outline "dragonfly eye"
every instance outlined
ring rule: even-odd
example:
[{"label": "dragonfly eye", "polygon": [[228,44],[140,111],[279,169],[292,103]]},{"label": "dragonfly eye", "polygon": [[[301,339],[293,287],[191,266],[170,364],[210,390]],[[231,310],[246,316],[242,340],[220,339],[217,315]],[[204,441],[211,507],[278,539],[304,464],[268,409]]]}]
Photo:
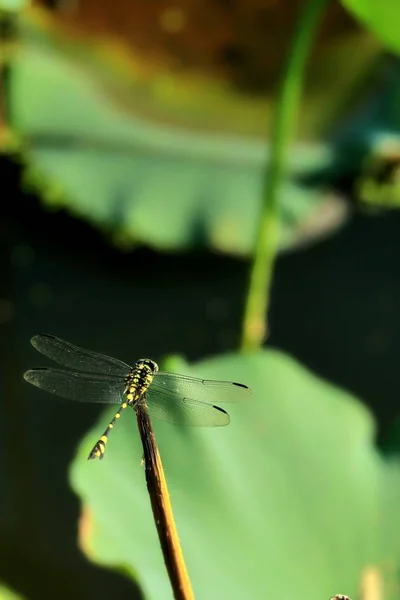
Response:
[{"label": "dragonfly eye", "polygon": [[158,364],[154,361],[150,359],[139,359],[136,363],[136,365],[144,365],[149,368],[149,369],[152,373],[153,374],[157,373],[159,369]]}]

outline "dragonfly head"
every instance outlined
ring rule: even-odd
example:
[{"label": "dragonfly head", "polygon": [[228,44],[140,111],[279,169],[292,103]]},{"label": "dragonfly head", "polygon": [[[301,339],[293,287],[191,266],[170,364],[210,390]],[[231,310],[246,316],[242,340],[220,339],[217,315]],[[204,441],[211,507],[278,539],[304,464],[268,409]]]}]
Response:
[{"label": "dragonfly head", "polygon": [[145,358],[147,359],[140,359],[136,362],[136,366],[141,367],[146,367],[153,375],[158,372],[159,368],[157,363],[155,361]]}]

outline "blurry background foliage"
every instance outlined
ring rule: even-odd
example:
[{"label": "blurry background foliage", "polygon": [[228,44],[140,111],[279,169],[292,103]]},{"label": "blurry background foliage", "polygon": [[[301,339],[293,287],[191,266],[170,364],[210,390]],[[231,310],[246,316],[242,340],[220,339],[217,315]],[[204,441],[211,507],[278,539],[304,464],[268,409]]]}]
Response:
[{"label": "blurry background foliage", "polygon": [[400,52],[400,40],[397,27],[396,22],[400,15],[400,8],[397,3],[388,1],[383,2],[378,4],[372,0],[343,0],[343,4],[373,32],[378,36],[386,47],[391,50],[398,53]]},{"label": "blurry background foliage", "polygon": [[185,430],[155,423],[182,543],[197,599],[327,598],[339,591],[363,600],[400,599],[400,504],[398,368],[400,341],[398,261],[400,257],[399,178],[400,5],[390,0],[331,2],[327,6],[308,65],[298,123],[280,193],[281,248],[293,251],[278,261],[273,289],[269,347],[246,355],[234,353],[260,206],[262,182],[269,158],[274,102],[285,56],[304,1],[169,2],[74,0],[16,2],[0,0],[2,81],[0,137],[3,217],[0,222],[0,403],[4,435],[1,441],[0,572],[2,579],[27,598],[172,598],[150,511],[133,415],[125,415],[112,435],[104,462],[86,463],[87,454],[113,410],[100,414],[93,406],[63,404],[22,384],[21,371],[40,360],[28,347],[29,336],[44,330],[130,362],[143,354],[159,359],[175,350],[189,359],[166,360],[167,368],[199,376],[243,381],[255,390],[252,405],[233,407],[231,426],[221,431]]},{"label": "blurry background foliage", "polygon": [[0,600],[24,600],[24,598],[8,588],[2,585],[0,585]]},{"label": "blurry background foliage", "polygon": [[[26,165],[26,183],[37,189],[48,207],[61,207],[103,229],[119,245],[128,249],[137,244],[145,244],[168,250],[207,246],[233,254],[249,254],[253,245],[260,202],[260,188],[269,146],[265,141],[271,126],[271,111],[276,85],[298,10],[288,10],[289,6],[248,4],[228,5],[196,2],[187,7],[137,1],[116,3],[61,2],[56,12],[43,11],[40,1],[18,15],[10,42],[12,67],[7,96],[7,106],[13,133],[22,145]],[[281,192],[282,248],[297,245],[334,230],[344,222],[349,211],[340,191],[306,182],[309,176],[335,167],[335,148],[325,140],[376,85],[377,64],[384,59],[378,42],[364,29],[359,28],[335,2],[329,8],[310,63],[299,123],[298,138],[291,151],[289,170]],[[361,139],[359,152],[364,153],[371,141]],[[360,158],[350,155],[347,168],[353,168]]]}]

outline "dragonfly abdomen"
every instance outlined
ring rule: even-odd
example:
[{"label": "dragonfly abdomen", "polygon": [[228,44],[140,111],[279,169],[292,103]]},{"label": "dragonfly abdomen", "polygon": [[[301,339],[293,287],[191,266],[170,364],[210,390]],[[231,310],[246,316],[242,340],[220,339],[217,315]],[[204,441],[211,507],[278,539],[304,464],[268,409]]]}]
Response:
[{"label": "dragonfly abdomen", "polygon": [[154,373],[158,371],[158,366],[155,362],[148,359],[142,359],[136,363],[126,378],[126,384],[125,393],[126,401],[122,402],[120,408],[112,419],[103,435],[98,441],[92,450],[89,455],[89,459],[93,459],[98,458],[102,459],[104,455],[109,433],[113,429],[115,424],[120,417],[122,412],[129,406],[134,407],[145,395],[154,378]]}]

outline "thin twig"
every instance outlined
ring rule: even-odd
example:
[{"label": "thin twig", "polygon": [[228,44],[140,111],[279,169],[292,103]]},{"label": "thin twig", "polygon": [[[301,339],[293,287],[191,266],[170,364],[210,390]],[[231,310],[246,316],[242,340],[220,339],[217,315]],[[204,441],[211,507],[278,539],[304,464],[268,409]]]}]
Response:
[{"label": "thin twig", "polygon": [[146,406],[139,402],[136,408],[137,421],[143,447],[146,478],[147,486],[150,497],[153,513],[166,566],[176,600],[195,600],[184,560],[173,515],[170,499],[161,459],[156,442],[154,432]]},{"label": "thin twig", "polygon": [[272,134],[270,167],[266,170],[263,188],[263,200],[257,234],[244,315],[241,348],[247,350],[258,348],[267,337],[268,329],[266,324],[270,300],[271,285],[279,232],[278,194],[284,171],[285,153],[294,129],[307,59],[315,32],[324,7],[330,0],[308,0],[300,16],[290,49],[280,88]]}]

